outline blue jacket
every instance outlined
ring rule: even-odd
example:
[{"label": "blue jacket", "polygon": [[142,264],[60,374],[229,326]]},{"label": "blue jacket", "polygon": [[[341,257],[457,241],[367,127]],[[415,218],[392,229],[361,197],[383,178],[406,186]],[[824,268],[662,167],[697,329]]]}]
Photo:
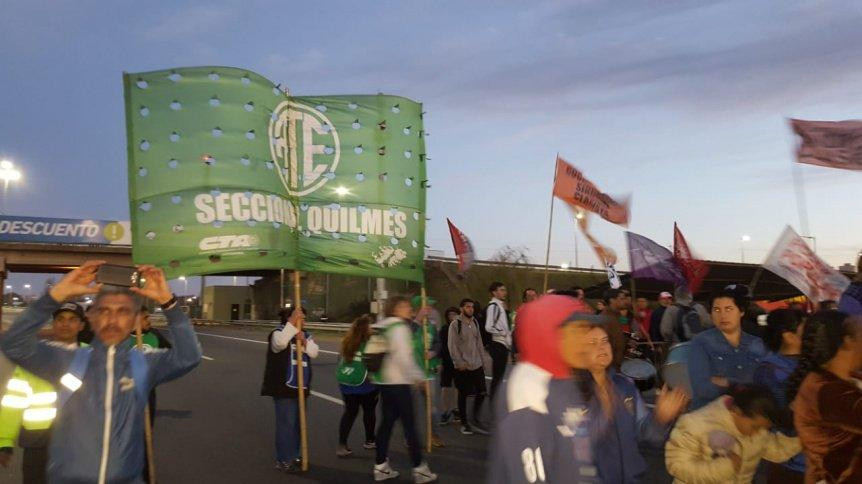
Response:
[{"label": "blue jacket", "polygon": [[689,410],[695,410],[718,398],[726,389],[713,384],[710,379],[714,377],[726,377],[731,384],[752,384],[754,372],[760,361],[768,353],[761,339],[742,331],[739,346],[735,348],[727,340],[718,328],[711,328],[696,335],[691,341],[688,363],[688,369],[693,395]]},{"label": "blue jacket", "polygon": [[[58,410],[49,451],[48,478],[51,483],[75,484],[80,483],[141,483],[144,463],[144,411],[149,391],[158,384],[178,378],[197,366],[201,358],[201,351],[188,317],[176,306],[164,312],[170,326],[174,348],[147,351],[143,354],[146,372],[143,383],[134,379],[130,357],[133,347],[129,340],[107,348],[97,339],[93,340],[88,364],[81,380],[81,385]],[[60,305],[46,294],[19,316],[0,342],[0,347],[9,359],[34,374],[58,386],[72,364],[76,351],[50,345],[37,339],[37,331]],[[142,383],[145,391],[134,387]]]},{"label": "blue jacket", "polygon": [[664,445],[672,425],[661,425],[656,422],[651,411],[647,408],[638,389],[629,378],[612,370],[609,376],[616,392],[614,418],[609,420],[604,418],[600,403],[594,396],[589,405],[590,411],[594,416],[601,417],[590,420],[595,459],[602,482],[626,484],[641,482],[648,467],[639,450],[639,444],[645,443],[660,447]]},{"label": "blue jacket", "polygon": [[[798,364],[798,357],[793,357],[771,352],[762,359],[754,374],[754,383],[768,388],[775,398],[781,408],[785,411],[790,412],[786,394],[787,380],[796,368]],[[799,472],[805,472],[805,459],[803,453],[799,453],[791,459],[783,464],[787,468]],[[789,436],[795,436],[796,432],[792,425],[779,428],[781,432]]]},{"label": "blue jacket", "polygon": [[852,315],[862,315],[862,282],[854,282],[849,285],[839,300],[839,310]]}]

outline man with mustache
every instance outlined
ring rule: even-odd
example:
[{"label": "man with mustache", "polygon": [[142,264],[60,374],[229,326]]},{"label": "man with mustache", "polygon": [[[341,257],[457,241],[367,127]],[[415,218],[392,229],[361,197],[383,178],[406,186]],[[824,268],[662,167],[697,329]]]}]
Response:
[{"label": "man with mustache", "polygon": [[[201,359],[201,350],[187,316],[182,312],[170,290],[163,272],[152,266],[137,266],[146,284],[142,289],[95,285],[96,273],[104,261],[88,261],[65,276],[59,283],[21,314],[0,342],[0,348],[10,360],[54,385],[58,390],[58,412],[49,449],[48,480],[54,482],[141,483],[144,460],[144,412],[149,391],[157,385],[180,377],[195,367]],[[95,336],[90,348],[69,349],[52,346],[37,339],[37,331],[63,302],[96,293],[91,323]],[[141,306],[139,297],[150,299],[161,306],[170,326],[174,347],[169,350],[138,351],[128,338]]]}]

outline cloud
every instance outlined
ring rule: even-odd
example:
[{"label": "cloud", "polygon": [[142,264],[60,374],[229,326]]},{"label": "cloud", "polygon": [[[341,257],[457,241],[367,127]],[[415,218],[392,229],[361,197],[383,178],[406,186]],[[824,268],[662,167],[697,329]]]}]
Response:
[{"label": "cloud", "polygon": [[172,13],[163,17],[154,23],[146,26],[142,29],[141,34],[146,40],[155,41],[176,41],[202,37],[206,33],[219,31],[235,15],[234,8],[222,6],[206,6],[200,5],[176,10]]},{"label": "cloud", "polygon": [[[414,30],[399,40],[399,49],[393,49],[390,38],[370,36],[360,43],[338,45],[337,63],[319,63],[299,77],[299,83],[327,87],[327,78],[336,86],[347,75],[358,89],[406,92],[420,99],[434,99],[437,106],[484,112],[518,112],[528,109],[606,110],[658,105],[693,113],[775,110],[811,98],[831,102],[849,95],[848,79],[857,78],[862,66],[862,57],[856,54],[862,39],[860,8],[850,5],[822,8],[818,1],[790,4],[782,1],[748,2],[628,2],[547,2],[528,10],[507,4],[491,11],[479,7],[463,12],[455,22],[443,12],[425,18],[428,31]],[[274,69],[279,75],[303,73],[292,66]]]}]

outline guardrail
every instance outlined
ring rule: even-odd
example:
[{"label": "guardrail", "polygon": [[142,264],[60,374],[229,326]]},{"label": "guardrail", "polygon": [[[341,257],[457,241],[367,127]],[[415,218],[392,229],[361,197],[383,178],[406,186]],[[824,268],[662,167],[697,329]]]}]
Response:
[{"label": "guardrail", "polygon": [[[194,325],[213,325],[234,326],[245,327],[276,328],[280,323],[280,321],[274,320],[243,320],[225,321],[219,320],[191,319]],[[311,322],[305,322],[305,328],[310,330],[340,332],[346,332],[349,328],[351,324],[345,323]]]}]

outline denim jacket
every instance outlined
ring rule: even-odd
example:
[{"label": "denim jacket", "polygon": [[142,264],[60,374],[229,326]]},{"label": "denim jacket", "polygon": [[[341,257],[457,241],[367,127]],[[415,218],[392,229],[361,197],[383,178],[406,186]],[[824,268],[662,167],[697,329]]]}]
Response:
[{"label": "denim jacket", "polygon": [[693,394],[690,410],[695,410],[713,401],[724,392],[725,388],[715,385],[710,379],[714,377],[724,377],[732,384],[752,384],[754,372],[767,351],[761,339],[744,332],[741,333],[740,343],[738,347],[733,347],[727,340],[718,328],[712,328],[696,335],[691,341],[692,346],[689,354],[688,369]]},{"label": "denim jacket", "polygon": [[616,394],[614,401],[614,418],[610,419],[604,418],[600,404],[595,396],[590,403],[590,411],[595,417],[590,421],[596,464],[603,482],[610,483],[632,484],[641,482],[647,470],[647,465],[640,452],[639,443],[659,447],[663,446],[669,434],[672,424],[662,425],[655,421],[652,410],[647,408],[639,391],[629,378],[610,369],[609,376]]}]

